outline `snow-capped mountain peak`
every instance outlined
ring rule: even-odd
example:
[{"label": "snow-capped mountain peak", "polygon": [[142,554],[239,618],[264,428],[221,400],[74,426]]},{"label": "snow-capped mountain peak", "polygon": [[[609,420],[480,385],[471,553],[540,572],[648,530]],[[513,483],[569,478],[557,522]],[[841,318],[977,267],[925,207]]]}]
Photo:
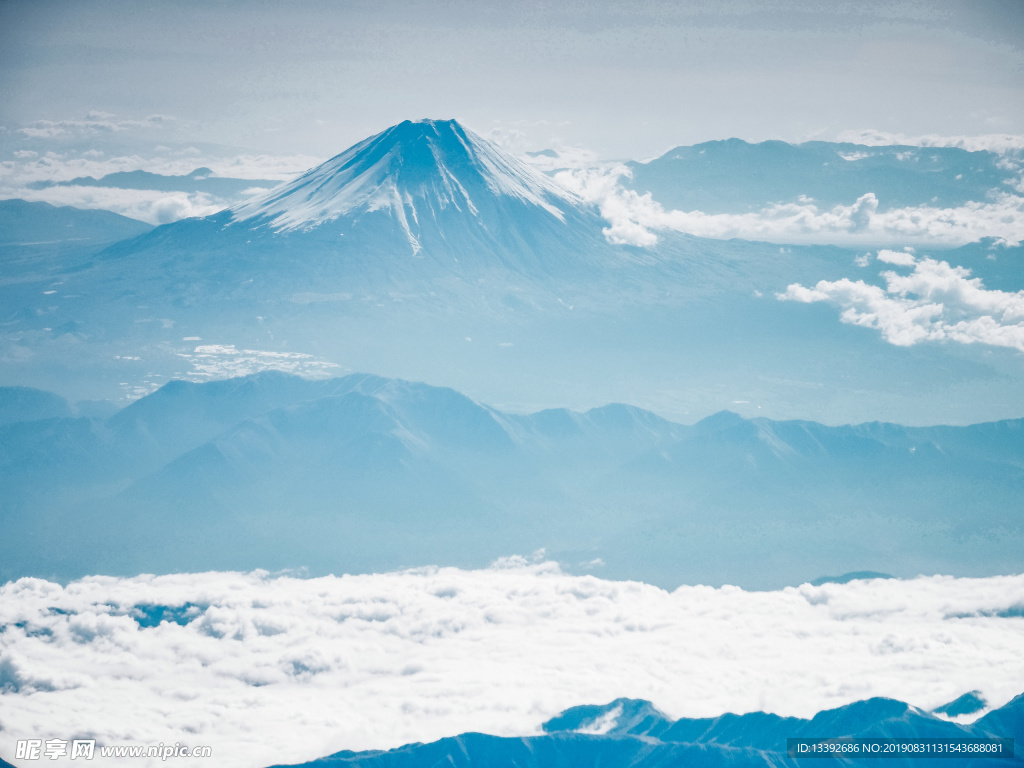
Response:
[{"label": "snow-capped mountain peak", "polygon": [[506,203],[513,201],[543,211],[562,222],[568,210],[584,205],[573,193],[453,120],[405,121],[359,143],[298,178],[232,209],[232,222],[259,220],[277,232],[310,229],[345,216],[366,212],[385,211],[398,221],[416,253],[420,247],[417,234],[426,218],[435,220],[443,213],[456,212],[476,218],[497,199]]}]

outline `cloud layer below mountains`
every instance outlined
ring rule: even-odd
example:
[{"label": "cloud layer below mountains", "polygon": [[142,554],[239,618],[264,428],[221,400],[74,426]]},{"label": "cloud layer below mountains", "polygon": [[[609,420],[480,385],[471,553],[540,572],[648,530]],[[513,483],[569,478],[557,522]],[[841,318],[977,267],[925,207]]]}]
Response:
[{"label": "cloud layer below mountains", "polygon": [[[429,569],[374,575],[302,579],[261,574],[215,573],[124,578],[92,577],[63,586],[38,579],[25,579],[0,587],[0,754],[11,756],[16,739],[94,737],[106,744],[174,742],[211,745],[220,766],[257,766],[304,760],[342,749],[381,748],[473,730],[506,735],[536,733],[542,721],[570,705],[606,702],[618,696],[645,697],[674,717],[763,710],[802,716],[871,696],[891,696],[929,709],[976,688],[996,707],[1024,690],[1024,621],[1024,575],[965,580],[941,576],[796,587],[768,593],[687,585],[670,593],[645,584],[566,575],[552,564],[513,558],[485,570]],[[159,626],[133,617],[160,616],[155,606],[168,607]]]}]

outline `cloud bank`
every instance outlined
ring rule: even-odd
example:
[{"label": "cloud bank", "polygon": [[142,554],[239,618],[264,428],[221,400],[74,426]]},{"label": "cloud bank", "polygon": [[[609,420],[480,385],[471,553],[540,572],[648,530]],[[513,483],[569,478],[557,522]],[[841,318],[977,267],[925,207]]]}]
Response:
[{"label": "cloud bank", "polygon": [[170,223],[184,218],[210,215],[226,207],[227,203],[216,198],[202,193],[194,193],[79,186],[67,186],[37,190],[31,189],[9,190],[7,196],[34,202],[45,202],[55,206],[72,206],[77,208],[106,210],[154,225]]},{"label": "cloud bank", "polygon": [[554,178],[588,201],[597,204],[602,215],[610,224],[603,232],[610,242],[648,247],[657,243],[657,232],[669,230],[716,239],[738,238],[783,243],[855,244],[906,243],[954,246],[976,241],[984,237],[996,237],[1015,245],[1024,240],[1024,197],[1006,192],[999,193],[987,202],[970,202],[957,208],[939,208],[925,205],[881,211],[875,194],[869,191],[850,204],[822,210],[811,200],[769,205],[757,212],[710,214],[699,211],[666,210],[649,193],[641,194],[623,187],[618,181],[631,173],[627,167],[620,165],[606,168],[560,171]]},{"label": "cloud bank", "polygon": [[674,717],[763,710],[800,716],[875,695],[898,697],[929,709],[976,688],[996,707],[1024,689],[1023,624],[1024,576],[960,579],[942,576],[795,587],[773,592],[747,592],[735,587],[684,586],[671,593],[645,584],[563,574],[556,565],[513,558],[484,571],[427,568],[386,574],[309,579],[233,573],[87,578],[64,586],[26,578],[0,588],[0,754],[12,756],[16,739],[94,737],[102,742],[211,744],[218,766],[255,766],[304,760],[342,749],[381,748],[473,730],[506,735],[536,733],[544,720],[571,705],[607,702],[619,696],[647,698]]},{"label": "cloud bank", "polygon": [[889,343],[900,346],[911,346],[922,341],[948,341],[1009,347],[1024,351],[1024,291],[1012,292],[986,289],[980,278],[970,278],[971,270],[930,258],[917,259],[911,253],[881,250],[876,257],[881,261],[914,269],[909,275],[890,270],[880,273],[885,281],[885,288],[856,280],[820,281],[811,289],[797,283],[789,285],[777,298],[807,303],[826,302],[839,307],[841,322],[878,329]]}]

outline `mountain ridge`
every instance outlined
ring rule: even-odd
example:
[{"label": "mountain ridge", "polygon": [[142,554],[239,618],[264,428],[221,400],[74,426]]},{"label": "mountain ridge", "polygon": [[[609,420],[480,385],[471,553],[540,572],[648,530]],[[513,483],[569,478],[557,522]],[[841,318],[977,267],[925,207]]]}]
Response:
[{"label": "mountain ridge", "polygon": [[[686,583],[732,583],[773,588],[830,573],[990,575],[1015,570],[1023,534],[1016,512],[1024,470],[1024,419],[961,427],[827,427],[816,423],[746,419],[724,412],[687,427],[634,407],[613,404],[582,413],[560,408],[519,415],[488,407],[451,389],[361,374],[318,381],[269,372],[233,380],[168,385],[107,419],[51,418],[0,425],[0,476],[7,490],[0,507],[11,527],[41,542],[34,550],[0,544],[0,578],[167,570],[176,552],[187,552],[189,569],[310,568],[313,572],[386,570],[429,564],[481,567],[502,556],[544,548],[567,568],[595,569],[612,578],[637,578],[670,588]],[[65,535],[95,541],[95,547],[66,547]],[[149,530],[144,546],[134,542],[134,530]],[[722,560],[724,550],[744,557]],[[780,556],[800,550],[799,560]]]}]

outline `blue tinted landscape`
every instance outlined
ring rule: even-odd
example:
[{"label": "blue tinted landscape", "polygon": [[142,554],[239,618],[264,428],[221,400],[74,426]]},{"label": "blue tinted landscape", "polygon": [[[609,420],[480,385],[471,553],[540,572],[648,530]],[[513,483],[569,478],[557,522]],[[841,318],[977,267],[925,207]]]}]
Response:
[{"label": "blue tinted landscape", "polygon": [[[0,11],[5,40],[0,181],[0,765],[78,764],[72,743],[94,744],[96,764],[269,766],[736,766],[817,764],[793,752],[789,739],[945,740],[962,748],[955,757],[900,752],[893,765],[1021,765],[1021,749],[982,754],[976,745],[1024,743],[1024,147],[1019,97],[1024,15],[1012,4],[801,12],[788,4],[631,7],[482,9],[404,5],[284,8],[180,2],[181,19],[153,6],[142,15],[167,26],[166,41],[107,1],[56,19],[18,1]],[[850,95],[856,118],[814,98],[839,85],[786,86],[813,132],[780,107],[737,117],[688,78],[706,44],[734,52],[704,74],[710,84],[747,72],[735,98],[760,104],[758,66],[790,67],[747,50],[750,42],[799,44],[824,67],[832,53],[866,58],[874,45],[977,61],[955,77],[988,84],[986,110],[909,65],[895,80],[922,90],[920,113],[900,112],[901,94],[870,67],[846,83],[871,83],[901,117],[885,124],[872,100]],[[710,123],[698,127],[673,101],[635,120],[585,121],[587,101],[547,102],[562,87],[538,78],[536,94],[519,94],[484,50],[508,35],[593,78],[605,45],[621,54],[610,86],[625,102],[640,75],[694,97]],[[106,95],[82,75],[82,97],[57,82],[84,62],[126,86]],[[224,73],[194,92],[151,66],[162,55],[186,72]],[[454,97],[430,82],[441,70],[480,98]],[[248,28],[281,69],[227,31]],[[427,31],[465,46],[443,54],[418,36]],[[29,83],[53,83],[47,103],[31,101]],[[470,62],[507,91],[481,90]],[[386,78],[398,61],[411,73],[401,87]],[[210,747],[213,757],[180,756],[181,745]],[[939,108],[944,86],[962,110]],[[635,62],[635,33],[651,47]],[[324,82],[343,89],[329,108]],[[577,46],[554,45],[558,29]]]}]

